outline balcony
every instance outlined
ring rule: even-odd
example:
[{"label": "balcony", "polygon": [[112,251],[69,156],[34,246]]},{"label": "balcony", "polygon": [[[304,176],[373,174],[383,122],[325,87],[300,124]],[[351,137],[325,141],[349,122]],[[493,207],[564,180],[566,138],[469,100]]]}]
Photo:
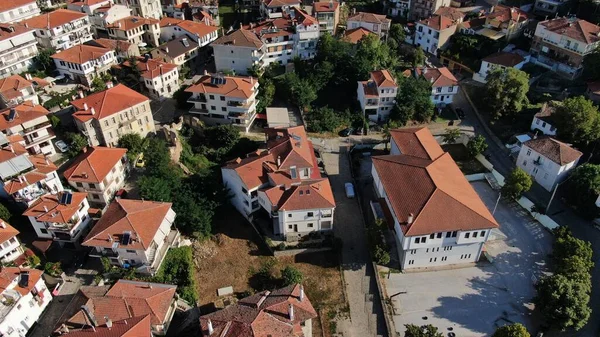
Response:
[{"label": "balcony", "polygon": [[375,107],[379,105],[379,100],[375,100],[369,99],[370,100],[366,100],[365,105],[368,106],[372,107],[376,106]]},{"label": "balcony", "polygon": [[254,99],[250,101],[243,102],[239,101],[228,101],[227,104],[228,107],[231,112],[235,112],[246,113],[251,108],[254,103]]},{"label": "balcony", "polygon": [[207,109],[203,109],[197,108],[193,107],[195,108],[191,108],[189,112],[193,114],[208,114],[208,110]]},{"label": "balcony", "polygon": [[[24,135],[28,135],[28,134],[40,129],[50,127],[51,125],[52,124],[48,121],[37,125],[27,128],[23,130],[24,134]],[[26,96],[24,97],[30,97],[28,96],[30,95]],[[31,95],[33,95],[32,93]]]},{"label": "balcony", "polygon": [[191,96],[188,100],[187,102],[192,103],[197,102],[206,103],[207,101],[206,96],[202,95],[197,95],[199,96]]},{"label": "balcony", "polygon": [[555,46],[561,49],[564,49],[577,54],[580,55],[584,55],[590,52],[581,52],[571,46],[567,46],[563,44],[558,43],[546,38],[543,38],[543,41],[548,44]]},{"label": "balcony", "polygon": [[93,257],[109,257],[118,258],[119,256],[118,252],[111,249],[106,248],[102,248],[102,250],[103,251],[99,252],[96,250],[92,250],[89,255]]},{"label": "balcony", "polygon": [[48,128],[48,134],[40,137],[26,136],[25,139],[26,143],[25,148],[28,149],[35,146],[40,144],[46,141],[49,141],[55,138],[56,136],[52,130]]},{"label": "balcony", "polygon": [[18,192],[13,195],[13,199],[17,202],[23,202],[29,204],[36,200],[40,197],[46,194],[52,192],[47,187],[39,188],[36,183],[24,188]]}]

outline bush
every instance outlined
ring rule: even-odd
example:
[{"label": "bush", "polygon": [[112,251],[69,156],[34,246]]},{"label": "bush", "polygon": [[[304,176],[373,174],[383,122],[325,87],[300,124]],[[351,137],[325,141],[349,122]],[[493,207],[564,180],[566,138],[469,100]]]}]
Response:
[{"label": "bush", "polygon": [[185,247],[171,248],[168,252],[159,270],[153,280],[154,282],[174,284],[177,285],[177,292],[180,296],[183,299],[189,303],[197,303],[198,297],[193,259],[192,248],[186,245]]},{"label": "bush", "polygon": [[112,265],[110,259],[106,257],[101,257],[101,261],[103,269],[104,274],[112,269]]},{"label": "bush", "polygon": [[469,153],[469,154],[472,158],[484,152],[488,147],[488,146],[485,139],[482,135],[478,135],[474,137],[471,137],[466,146]]},{"label": "bush", "polygon": [[8,209],[5,205],[1,204],[0,205],[0,219],[7,221],[9,221],[12,216],[11,212]]},{"label": "bush", "polygon": [[522,324],[518,323],[513,323],[515,324],[505,325],[501,327],[496,330],[492,337],[530,337],[530,335],[527,330]]},{"label": "bush", "polygon": [[303,279],[303,274],[296,268],[292,266],[286,266],[282,271],[281,269],[281,274],[284,287],[285,286],[302,283]]},{"label": "bush", "polygon": [[376,263],[382,265],[387,265],[390,261],[390,255],[386,249],[379,245],[376,245],[373,254],[373,259],[374,257]]},{"label": "bush", "polygon": [[44,266],[44,272],[49,275],[54,277],[58,277],[61,275],[63,271],[60,262],[47,262]]},{"label": "bush", "polygon": [[517,167],[513,170],[505,180],[505,184],[502,188],[502,193],[504,196],[514,200],[518,200],[521,196],[531,188],[532,184],[532,178],[522,169]]},{"label": "bush", "polygon": [[40,258],[37,255],[27,256],[27,264],[28,264],[30,268],[34,268],[40,264],[41,262]]}]

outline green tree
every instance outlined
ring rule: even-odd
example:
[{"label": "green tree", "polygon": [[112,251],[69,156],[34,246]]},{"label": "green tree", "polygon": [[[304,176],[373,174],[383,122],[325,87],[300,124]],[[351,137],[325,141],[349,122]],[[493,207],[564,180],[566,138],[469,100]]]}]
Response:
[{"label": "green tree", "polygon": [[433,115],[434,110],[434,106],[431,100],[431,83],[423,78],[415,78],[413,76],[398,79],[399,85],[398,93],[396,97],[396,104],[389,118],[404,126],[408,121],[413,120],[421,122],[426,122],[430,120]]},{"label": "green tree", "polygon": [[204,129],[204,136],[205,142],[210,148],[218,150],[217,153],[224,154],[230,151],[238,142],[240,138],[240,133],[239,129],[232,125],[221,125],[217,126],[209,127]]},{"label": "green tree", "polygon": [[131,133],[123,135],[119,138],[117,147],[121,148],[125,148],[128,150],[127,155],[130,163],[134,163],[138,155],[143,152],[146,142],[139,134],[135,133]]},{"label": "green tree", "polygon": [[190,103],[188,103],[188,99],[192,96],[192,93],[184,91],[190,86],[185,85],[181,85],[179,89],[173,93],[173,99],[175,99],[176,103],[176,107],[179,109],[185,110],[189,110],[189,108],[193,105]]},{"label": "green tree", "polygon": [[600,138],[600,121],[598,108],[593,105],[593,102],[582,96],[565,99],[561,104],[557,104],[555,115],[556,125],[558,132],[558,136],[565,141],[578,144],[587,144]]},{"label": "green tree", "polygon": [[360,79],[367,79],[373,70],[393,68],[397,65],[397,58],[392,55],[390,48],[387,44],[381,42],[379,38],[373,33],[362,38],[358,43],[356,47],[356,52],[352,60],[353,68],[356,73],[356,76]]},{"label": "green tree", "polygon": [[107,89],[107,87],[105,81],[99,76],[95,76],[93,79],[91,84],[91,88],[92,92],[99,92]]},{"label": "green tree", "polygon": [[400,45],[405,42],[405,33],[404,28],[401,24],[395,23],[393,23],[390,28],[389,33],[388,40],[388,44],[392,39],[398,47]]},{"label": "green tree", "polygon": [[385,248],[380,245],[376,245],[374,248],[373,253],[373,257],[376,263],[380,265],[388,265],[391,259],[389,252]]},{"label": "green tree", "polygon": [[285,268],[281,270],[281,276],[284,287],[285,286],[293,285],[302,283],[304,277],[301,271],[296,268],[292,266],[286,266]]},{"label": "green tree", "polygon": [[569,203],[577,208],[578,212],[591,219],[597,217],[599,213],[595,203],[596,200],[600,194],[600,165],[588,164],[587,163],[576,168],[565,183],[564,191],[566,199]]},{"label": "green tree", "polygon": [[398,123],[392,120],[390,120],[384,125],[383,132],[383,139],[385,144],[385,148],[386,152],[388,150],[388,146],[391,140],[391,131],[399,127]]},{"label": "green tree", "polygon": [[593,52],[585,56],[584,61],[584,70],[585,68],[584,76],[589,80],[596,80],[600,79],[600,48],[596,48]]},{"label": "green tree", "polygon": [[264,113],[268,107],[272,104],[275,94],[276,90],[275,85],[270,78],[264,78],[259,81],[260,85],[260,89],[257,98],[259,102],[257,106],[257,113]]},{"label": "green tree", "polygon": [[180,68],[179,72],[179,76],[180,80],[182,80],[186,79],[190,75],[191,71],[190,67],[185,64]]},{"label": "green tree", "polygon": [[146,200],[168,202],[172,201],[171,197],[173,190],[168,180],[163,179],[162,177],[148,176],[143,176],[138,179],[138,184],[140,196],[141,197]]},{"label": "green tree", "polygon": [[574,237],[568,228],[563,226],[556,230],[555,241],[553,247],[553,252],[554,268],[556,272],[571,276],[581,273],[587,274],[587,278],[584,275],[583,279],[589,278],[589,274],[594,265],[592,258],[593,250],[592,252],[591,243]]},{"label": "green tree", "polygon": [[347,121],[338,113],[337,113],[332,109],[328,107],[322,107],[313,109],[306,114],[307,127],[308,131],[313,132],[334,132],[344,126]]},{"label": "green tree", "polygon": [[60,118],[53,114],[49,114],[48,117],[52,125],[52,129],[55,130],[60,127],[61,122]]},{"label": "green tree", "polygon": [[548,325],[552,328],[563,330],[570,328],[577,330],[581,329],[587,322],[591,313],[589,306],[590,295],[589,294],[589,286],[581,282],[575,278],[571,278],[562,274],[556,274],[541,279],[536,286],[537,291],[537,295],[534,301],[537,307],[544,316]]},{"label": "green tree", "polygon": [[490,73],[487,78],[488,80],[485,87],[486,91],[486,101],[489,109],[493,114],[494,118],[506,117],[513,118],[519,113],[528,102],[527,95],[529,88],[529,75],[523,71],[512,68],[501,69],[499,68]]},{"label": "green tree", "polygon": [[192,248],[189,246],[183,246],[185,247],[170,248],[161,266],[153,279],[154,282],[173,284],[177,285],[177,293],[186,301],[191,304],[195,303],[198,299],[197,287],[196,282]]},{"label": "green tree", "polygon": [[458,128],[447,128],[442,136],[442,138],[443,142],[447,144],[451,144],[455,143],[457,139],[461,137],[462,133],[462,131]]},{"label": "green tree", "polygon": [[198,238],[204,238],[210,235],[212,230],[212,220],[216,206],[215,202],[202,197],[198,190],[194,189],[192,184],[184,184],[182,188],[178,189],[174,196],[173,204],[174,210],[177,214],[177,226],[183,231]]},{"label": "green tree", "polygon": [[171,167],[171,159],[169,151],[164,140],[157,138],[150,138],[147,146],[144,152],[144,158],[146,171],[146,175],[158,177],[168,176],[172,174]]},{"label": "green tree", "polygon": [[438,331],[438,328],[430,324],[428,325],[424,325],[420,326],[411,324],[406,324],[405,327],[406,329],[404,335],[406,337],[443,337],[442,333]]},{"label": "green tree", "polygon": [[8,208],[5,205],[1,204],[0,205],[0,219],[7,221],[8,221],[11,219],[12,215]]},{"label": "green tree", "polygon": [[27,256],[27,262],[30,268],[34,268],[41,264],[41,259],[36,255],[30,255],[32,256]]},{"label": "green tree", "polygon": [[35,62],[40,65],[42,69],[47,72],[48,71],[54,69],[54,61],[52,57],[56,52],[54,49],[50,48],[43,48],[45,49],[40,49],[38,50],[38,54],[35,58]]},{"label": "green tree", "polygon": [[78,133],[66,133],[65,137],[69,143],[69,149],[67,155],[71,158],[73,158],[80,154],[84,148],[88,146],[88,141],[86,137]]},{"label": "green tree", "polygon": [[518,200],[521,196],[531,188],[532,184],[532,179],[523,169],[516,167],[518,168],[513,169],[505,180],[505,184],[502,188],[502,193],[504,196],[514,200]]},{"label": "green tree", "polygon": [[478,136],[471,137],[468,142],[466,146],[470,156],[473,157],[483,153],[488,148],[488,144],[486,142],[486,138],[481,135],[476,135]]},{"label": "green tree", "polygon": [[526,328],[522,324],[518,323],[512,323],[514,324],[505,325],[497,329],[494,333],[492,337],[530,337],[530,335]]},{"label": "green tree", "polygon": [[101,260],[102,268],[103,266],[102,271],[105,273],[109,272],[112,268],[112,264],[109,258],[105,257],[101,257],[100,260]]}]

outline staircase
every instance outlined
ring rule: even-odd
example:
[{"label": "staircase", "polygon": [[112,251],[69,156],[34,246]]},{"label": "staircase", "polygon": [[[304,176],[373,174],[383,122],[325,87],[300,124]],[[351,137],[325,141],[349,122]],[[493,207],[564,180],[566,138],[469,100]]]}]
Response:
[{"label": "staircase", "polygon": [[150,266],[154,261],[155,257],[157,248],[155,245],[152,245],[150,248],[150,250],[148,255],[148,259]]}]

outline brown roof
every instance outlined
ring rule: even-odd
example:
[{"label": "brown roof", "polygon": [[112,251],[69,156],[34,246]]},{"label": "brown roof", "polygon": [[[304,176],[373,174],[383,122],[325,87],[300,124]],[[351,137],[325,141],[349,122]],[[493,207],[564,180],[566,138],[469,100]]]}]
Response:
[{"label": "brown roof", "polygon": [[424,25],[437,31],[445,30],[460,23],[447,16],[441,15],[435,15],[431,17],[418,22]]},{"label": "brown roof", "polygon": [[263,0],[267,6],[268,7],[277,7],[290,6],[294,6],[294,5],[298,6],[301,4],[301,0]]},{"label": "brown roof", "polygon": [[0,12],[4,12],[8,11],[12,9],[17,9],[15,8],[26,6],[30,4],[34,4],[37,2],[34,0],[6,0],[1,2],[0,3]]},{"label": "brown roof", "polygon": [[485,18],[475,18],[468,21],[463,21],[461,24],[462,27],[466,29],[471,29],[476,30],[482,27],[485,23]]},{"label": "brown roof", "polygon": [[181,19],[173,18],[165,16],[161,18],[159,22],[159,26],[162,27],[160,28],[167,27],[176,25],[184,20]]},{"label": "brown roof", "polygon": [[[167,63],[162,61],[158,59],[147,59],[146,61],[144,57],[138,57],[136,66],[140,72],[142,77],[146,79],[152,79],[163,75],[177,69],[177,65],[171,63]],[[123,63],[123,66],[131,67],[129,60],[128,60]]]},{"label": "brown roof", "polygon": [[[105,323],[96,327],[92,328],[86,325],[86,327],[76,331],[71,331],[68,333],[63,333],[59,336],[66,337],[152,337],[152,334],[150,320],[151,322],[150,315],[145,315],[116,321],[112,321],[112,325],[109,329]],[[104,321],[103,316],[100,321]]]},{"label": "brown roof", "polygon": [[239,29],[227,35],[223,35],[211,43],[217,45],[231,45],[243,47],[247,47],[259,49],[263,47],[263,42],[259,39],[257,35],[251,31],[243,29]]},{"label": "brown roof", "polygon": [[349,17],[348,17],[347,21],[356,21],[372,23],[386,24],[391,22],[391,20],[386,18],[386,15],[380,14],[371,13],[363,12],[357,12],[357,13]]},{"label": "brown roof", "polygon": [[395,129],[390,131],[391,138],[401,152],[401,154],[414,157],[431,160],[435,160],[445,153],[444,152],[430,132],[425,126],[421,128],[415,128]]},{"label": "brown roof", "polygon": [[368,35],[376,35],[376,34],[363,27],[358,27],[358,28],[347,30],[344,33],[346,41],[350,42],[351,43],[356,44],[364,37]]},{"label": "brown roof", "polygon": [[15,37],[25,33],[32,32],[33,32],[33,29],[31,29],[19,24],[14,24],[0,23],[0,41],[1,41]]},{"label": "brown roof", "polygon": [[20,232],[13,227],[6,221],[2,219],[0,219],[0,243],[3,243],[18,235]]},{"label": "brown roof", "polygon": [[[416,73],[422,76],[432,84],[432,87],[437,87],[454,86],[458,85],[458,82],[454,75],[445,67],[440,68],[416,68]],[[426,71],[422,70],[426,69]]]},{"label": "brown roof", "polygon": [[171,203],[151,201],[122,199],[116,199],[109,206],[107,210],[92,229],[83,242],[82,245],[86,246],[111,248],[114,242],[121,242],[124,232],[131,232],[131,241],[127,244],[121,244],[121,247],[126,247],[132,250],[146,250],[150,245],[161,224],[167,215],[172,205]]},{"label": "brown roof", "polygon": [[454,21],[458,21],[463,19],[466,15],[461,11],[455,8],[451,7],[441,7],[435,11],[434,15],[437,15],[444,16]]},{"label": "brown roof", "polygon": [[497,5],[492,8],[494,8],[493,12],[487,15],[487,18],[493,19],[505,23],[511,21],[516,22],[516,21],[520,22],[528,20],[528,16],[527,13],[515,7],[510,7],[501,5]]},{"label": "brown roof", "polygon": [[306,209],[312,209],[335,208],[335,200],[328,179],[313,180],[303,181],[299,184],[286,186],[281,185],[268,188],[264,191],[270,200],[273,206],[273,211],[285,210],[286,211]]},{"label": "brown roof", "polygon": [[[62,192],[52,195],[44,195],[31,205],[28,209],[23,212],[23,215],[35,217],[37,221],[41,222],[62,223],[67,223],[78,211],[81,203],[86,199],[87,193],[77,192]],[[60,201],[63,195],[70,193],[72,196],[72,200],[70,204],[62,204]]]},{"label": "brown roof", "polygon": [[186,89],[185,92],[212,94],[216,94],[230,97],[248,99],[254,94],[253,87],[258,83],[256,79],[252,77],[236,76],[222,76],[225,80],[224,84],[211,84],[212,76],[210,75],[203,75],[197,82]]},{"label": "brown roof", "polygon": [[578,160],[582,156],[581,152],[573,148],[569,145],[549,137],[542,137],[544,138],[532,139],[524,143],[524,145],[532,149],[552,161],[562,166]]},{"label": "brown roof", "polygon": [[551,124],[554,124],[555,120],[554,119],[554,114],[556,111],[557,106],[561,103],[556,101],[551,101],[549,102],[545,102],[540,109],[540,111],[535,114],[535,117],[544,121]]},{"label": "brown roof", "polygon": [[140,27],[144,25],[151,25],[158,24],[159,20],[152,18],[145,18],[137,16],[131,16],[118,20],[114,21],[113,23],[108,26],[108,28],[111,28],[125,31],[134,29]]},{"label": "brown roof", "polygon": [[78,182],[98,183],[102,182],[113,168],[116,165],[122,160],[128,150],[121,148],[98,147],[92,147],[77,157],[73,163],[67,168],[63,174],[67,181]]},{"label": "brown roof", "polygon": [[[213,336],[259,337],[278,337],[303,336],[301,329],[301,323],[317,317],[316,311],[305,294],[301,300],[301,285],[292,285],[272,292],[266,291],[260,292],[241,300],[236,304],[210,314],[200,317],[200,326],[202,335],[208,336],[208,320],[213,324]],[[293,320],[290,319],[290,307],[293,307]]]},{"label": "brown roof", "polygon": [[600,26],[581,19],[576,19],[566,18],[556,18],[538,23],[543,26],[548,30],[588,44],[594,43],[599,41]]},{"label": "brown roof", "polygon": [[[78,110],[72,116],[80,121],[85,122],[91,119],[101,119],[130,108],[134,105],[149,101],[149,98],[129,88],[122,84],[117,85],[100,92],[95,93],[83,98],[70,102]],[[83,104],[86,103],[88,108],[86,111]],[[95,110],[92,115],[92,108]]]},{"label": "brown roof", "polygon": [[378,70],[371,72],[371,79],[376,83],[378,87],[397,87],[396,81],[389,71],[386,69],[381,69],[383,70]]},{"label": "brown roof", "polygon": [[0,80],[0,94],[5,100],[9,100],[18,97],[22,96],[21,90],[34,85],[29,81],[19,75],[13,75],[6,78]]},{"label": "brown roof", "polygon": [[313,11],[317,13],[322,12],[332,12],[336,11],[339,7],[339,2],[335,1],[326,1],[328,2],[322,1],[324,2],[314,2],[313,5]]},{"label": "brown roof", "polygon": [[[19,125],[32,121],[38,118],[46,116],[50,112],[43,107],[43,106],[32,103],[32,102],[27,101],[12,108],[8,108],[0,111],[0,131],[3,131],[13,127]],[[13,120],[9,121],[9,117],[11,109],[15,109],[16,113],[16,117]]]},{"label": "brown roof", "polygon": [[493,64],[498,64],[507,67],[513,67],[520,63],[524,61],[524,59],[522,56],[515,53],[502,52],[498,52],[488,56],[482,60]]},{"label": "brown roof", "polygon": [[[161,52],[165,54],[174,59],[186,53],[194,50],[199,48],[199,44],[191,42],[193,41],[189,35],[185,34],[180,36],[161,45],[158,48]],[[183,43],[184,39],[188,41],[187,46]]]},{"label": "brown roof", "polygon": [[[12,289],[19,292],[23,296],[27,295],[35,286],[35,285],[40,279],[43,273],[41,270],[33,269],[24,269],[17,267],[4,267],[0,269],[0,292],[3,292],[8,289]],[[18,279],[20,274],[23,271],[27,271],[29,274],[29,279],[27,284],[24,288],[18,284],[14,285],[14,281]],[[15,287],[11,287],[12,284]]]},{"label": "brown roof", "polygon": [[116,40],[104,38],[100,38],[98,39],[97,39],[85,42],[86,45],[89,45],[101,47],[113,50],[117,53],[117,48],[122,51],[127,51],[132,45],[132,44],[126,41],[122,40]]},{"label": "brown roof", "polygon": [[29,28],[44,29],[49,29],[58,27],[70,22],[80,19],[88,17],[87,14],[65,9],[59,9],[46,13],[38,15],[38,16],[19,22]]},{"label": "brown roof", "polygon": [[376,86],[374,82],[372,81],[360,81],[359,83],[361,84],[363,88],[363,92],[365,97],[378,97],[378,91]]},{"label": "brown roof", "polygon": [[77,45],[52,55],[52,58],[64,61],[78,64],[82,64],[101,57],[108,53],[112,52],[111,49],[89,45],[81,44],[82,45]]},{"label": "brown roof", "polygon": [[218,27],[211,26],[201,22],[196,22],[189,20],[183,20],[177,24],[178,27],[184,30],[193,35],[204,36],[208,35],[218,30]]}]

